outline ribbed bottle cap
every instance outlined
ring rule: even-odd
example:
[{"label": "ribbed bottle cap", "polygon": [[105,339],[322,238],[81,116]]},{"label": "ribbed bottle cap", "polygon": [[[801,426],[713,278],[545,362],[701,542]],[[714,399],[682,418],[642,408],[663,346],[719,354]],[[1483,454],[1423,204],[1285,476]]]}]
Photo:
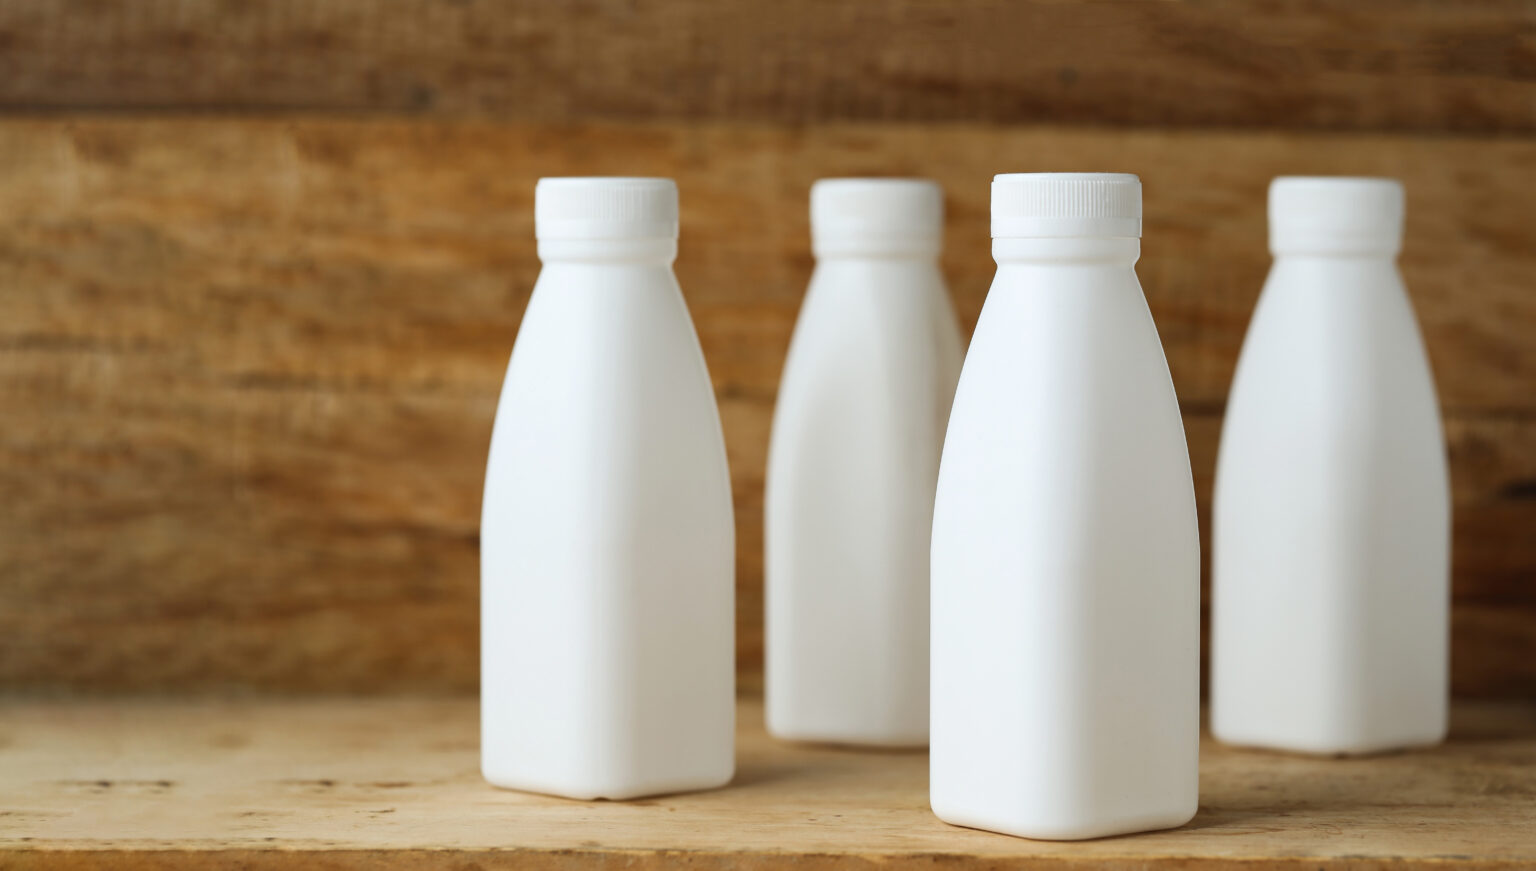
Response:
[{"label": "ribbed bottle cap", "polygon": [[918,179],[843,178],[818,180],[811,188],[811,225],[814,250],[818,256],[829,254],[908,254],[937,255],[942,246],[943,196],[941,187],[933,181]]},{"label": "ribbed bottle cap", "polygon": [[543,240],[653,239],[676,239],[678,232],[678,193],[674,180],[662,178],[588,177],[540,178],[535,191],[535,210],[536,238]]},{"label": "ribbed bottle cap", "polygon": [[993,238],[1115,237],[1139,238],[1141,234],[1141,185],[1137,175],[1117,173],[1022,173],[997,175],[993,178],[991,193],[991,234]]},{"label": "ribbed bottle cap", "polygon": [[1401,248],[1405,203],[1404,187],[1396,179],[1348,177],[1277,177],[1270,185],[1268,202],[1270,246],[1272,253],[1342,253],[1395,252]]}]

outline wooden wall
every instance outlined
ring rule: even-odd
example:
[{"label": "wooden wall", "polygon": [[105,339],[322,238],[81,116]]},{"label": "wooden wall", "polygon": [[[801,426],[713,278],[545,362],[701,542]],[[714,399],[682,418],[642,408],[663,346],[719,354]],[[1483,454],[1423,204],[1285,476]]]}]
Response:
[{"label": "wooden wall", "polygon": [[1429,348],[1444,409],[1455,496],[1454,684],[1461,695],[1536,694],[1536,160],[1536,3],[1013,3],[645,3],[505,4],[472,0],[59,3],[0,1],[0,688],[36,690],[471,691],[477,672],[477,530],[481,477],[499,380],[537,264],[532,237],[532,183],[541,175],[625,173],[676,176],[684,204],[679,272],[719,394],[733,472],[738,526],[739,658],[744,686],[756,686],[761,665],[761,504],[764,455],[779,369],[809,268],[806,188],[822,175],[931,175],[948,191],[946,270],[964,325],[973,325],[992,271],[987,237],[987,180],[998,170],[1138,171],[1145,182],[1146,230],[1140,272],[1180,391],[1204,522],[1224,399],[1246,322],[1267,268],[1263,198],[1269,178],[1286,172],[1398,175],[1410,191],[1404,270]]}]

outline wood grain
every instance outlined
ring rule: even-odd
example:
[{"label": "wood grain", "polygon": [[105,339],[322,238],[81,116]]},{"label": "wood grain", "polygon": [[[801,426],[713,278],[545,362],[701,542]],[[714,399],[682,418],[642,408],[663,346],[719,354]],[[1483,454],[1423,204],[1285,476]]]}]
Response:
[{"label": "wood grain", "polygon": [[1461,705],[1455,712],[1450,743],[1433,750],[1360,759],[1327,759],[1228,749],[1205,739],[1201,747],[1200,811],[1189,825],[1166,832],[1074,843],[1032,841],[945,825],[927,809],[927,754],[867,752],[773,741],[763,732],[761,702],[746,699],[739,709],[737,777],[722,790],[625,802],[580,802],[493,789],[479,775],[477,714],[474,700],[351,700],[12,702],[0,727],[0,864],[10,867],[75,869],[129,860],[150,867],[377,867],[555,867],[826,868],[833,867],[930,868],[973,859],[993,868],[1244,869],[1294,868],[1511,869],[1536,863],[1536,833],[1528,823],[1536,792],[1536,707],[1508,704]]},{"label": "wood grain", "polygon": [[1060,2],[1056,0],[862,3],[583,0],[575,3],[503,3],[496,0],[264,0],[252,3],[166,0],[107,5],[93,0],[5,0],[0,6],[0,105],[14,110],[299,110],[471,114],[539,121],[695,119],[776,121],[946,121],[1504,133],[1536,131],[1536,13],[1526,0],[1431,4],[1409,0],[1321,0],[1236,4],[1210,0],[1170,2]]},{"label": "wood grain", "polygon": [[793,129],[741,124],[551,125],[449,120],[131,119],[0,120],[0,648],[0,687],[43,689],[469,690],[477,680],[477,517],[486,446],[502,370],[536,271],[530,201],[537,176],[618,172],[676,176],[682,189],[683,235],[678,270],[718,391],[733,473],[738,525],[739,659],[744,686],[755,686],[761,663],[761,480],[778,371],[810,268],[805,193],[815,177],[857,174],[930,174],[948,190],[947,273],[963,322],[973,324],[992,273],[987,234],[987,181],[994,170],[1123,168],[1143,174],[1148,206],[1141,274],[1184,405],[1202,512],[1209,492],[1222,404],[1244,328],[1265,273],[1264,190],[1270,176],[1286,172],[1388,173],[1405,179],[1411,199],[1403,267],[1427,342],[1446,415],[1455,493],[1455,690],[1468,695],[1536,695],[1536,293],[1536,234],[1525,193],[1536,188],[1536,140],[853,124]]}]

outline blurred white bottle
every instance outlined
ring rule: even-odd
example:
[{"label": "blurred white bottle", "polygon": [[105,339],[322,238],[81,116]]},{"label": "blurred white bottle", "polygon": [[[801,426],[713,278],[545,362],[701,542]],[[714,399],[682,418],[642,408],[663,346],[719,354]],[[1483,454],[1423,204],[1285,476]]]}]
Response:
[{"label": "blurred white bottle", "polygon": [[542,270],[520,327],[498,407],[486,478],[482,522],[482,769],[492,784],[577,798],[624,798],[723,785],[733,773],[734,679],[733,509],[720,421],[701,350],[671,267],[677,252],[677,190],[671,179],[555,178],[538,182],[535,212]]},{"label": "blurred white bottle", "polygon": [[999,267],[965,360],[943,451],[932,538],[932,662],[931,807],[946,822],[1033,838],[1082,839],[1176,826],[1190,820],[1198,805],[1199,544],[1192,478],[1178,402],[1153,320],[1134,270],[1140,251],[1141,186],[1136,176],[1121,174],[997,175],[992,186],[993,255]]},{"label": "blurred white bottle", "polygon": [[938,264],[942,241],[942,190],[930,180],[830,179],[817,182],[811,190],[811,226],[817,263],[790,345],[775,410],[766,489],[766,693],[768,729],[781,738],[895,746],[926,745],[928,734],[928,557],[934,493],[942,440],[964,349]]},{"label": "blurred white bottle", "polygon": [[1439,742],[1446,731],[1450,515],[1444,446],[1431,371],[1395,260],[1402,243],[1403,189],[1394,179],[1277,178],[1269,193],[1270,245],[1275,261],[1248,330],[1227,404],[1214,495],[1211,726],[1217,738],[1232,743],[1327,754],[1360,753]]}]

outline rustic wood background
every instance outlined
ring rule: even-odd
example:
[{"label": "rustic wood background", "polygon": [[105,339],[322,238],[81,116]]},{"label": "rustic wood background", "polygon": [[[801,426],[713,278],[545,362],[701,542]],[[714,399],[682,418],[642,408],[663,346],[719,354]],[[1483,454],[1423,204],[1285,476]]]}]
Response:
[{"label": "rustic wood background", "polygon": [[1403,267],[1435,368],[1450,446],[1455,504],[1454,687],[1462,695],[1536,695],[1536,132],[1536,4],[1529,2],[1022,2],[530,3],[430,0],[58,2],[0,0],[0,688],[35,690],[472,691],[477,677],[477,525],[483,465],[500,378],[537,265],[532,234],[532,186],[539,175],[626,173],[676,176],[684,203],[679,275],[716,381],[733,469],[738,527],[739,659],[744,687],[758,685],[761,663],[761,505],[764,456],[779,368],[810,266],[806,189],[822,175],[929,175],[946,185],[949,214],[945,268],[964,324],[973,325],[993,269],[987,237],[988,178],[1000,170],[1127,170],[1145,180],[1146,229],[1140,274],[1163,338],[1186,418],[1203,520],[1231,368],[1266,269],[1264,193],[1276,173],[1356,173],[1400,176],[1410,191]]}]

